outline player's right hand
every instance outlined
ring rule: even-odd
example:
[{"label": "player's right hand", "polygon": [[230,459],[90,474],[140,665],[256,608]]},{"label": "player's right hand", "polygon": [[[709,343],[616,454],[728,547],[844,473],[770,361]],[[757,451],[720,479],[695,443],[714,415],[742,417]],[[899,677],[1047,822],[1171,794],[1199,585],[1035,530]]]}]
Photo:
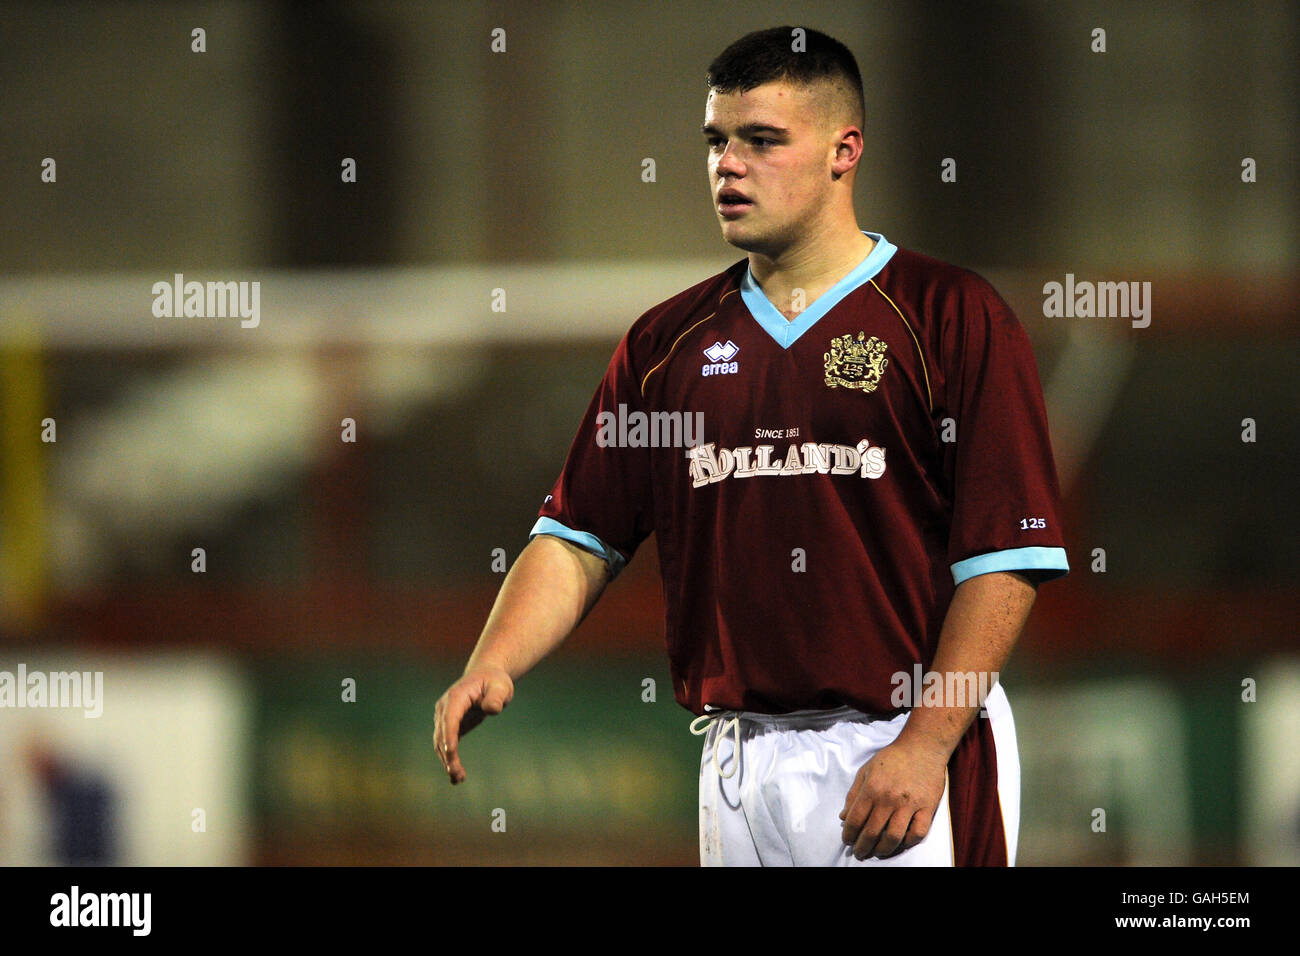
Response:
[{"label": "player's right hand", "polygon": [[513,681],[506,671],[498,667],[480,666],[468,671],[441,696],[435,707],[434,743],[439,758],[453,785],[464,781],[467,775],[460,761],[458,749],[459,740],[488,716],[500,714],[513,698],[514,690]]}]

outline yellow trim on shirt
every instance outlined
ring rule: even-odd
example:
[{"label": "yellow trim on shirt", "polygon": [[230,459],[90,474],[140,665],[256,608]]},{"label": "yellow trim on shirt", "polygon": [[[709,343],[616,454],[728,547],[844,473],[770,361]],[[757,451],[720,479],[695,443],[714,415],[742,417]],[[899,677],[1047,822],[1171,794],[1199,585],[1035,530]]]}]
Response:
[{"label": "yellow trim on shirt", "polygon": [[934,407],[925,354],[913,329],[899,308],[894,302],[880,287],[875,280],[871,278],[870,283],[893,308],[903,322],[913,340],[921,360],[921,364],[926,388],[929,411],[933,413]]},{"label": "yellow trim on shirt", "polygon": [[[643,397],[646,383],[651,375],[666,363],[682,340],[696,328],[716,316],[717,312],[715,307],[715,311],[686,330],[676,339],[663,359],[648,371],[641,384],[641,392]],[[738,288],[727,291],[718,301],[718,306],[728,295],[738,292]]]}]

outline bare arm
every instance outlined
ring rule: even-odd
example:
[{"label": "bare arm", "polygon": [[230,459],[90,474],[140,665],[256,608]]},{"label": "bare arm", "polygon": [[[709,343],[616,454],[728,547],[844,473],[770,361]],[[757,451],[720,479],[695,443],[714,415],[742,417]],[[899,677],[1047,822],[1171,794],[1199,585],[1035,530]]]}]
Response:
[{"label": "bare arm", "polygon": [[434,740],[438,755],[453,785],[467,778],[458,753],[459,739],[490,715],[499,714],[514,696],[513,681],[526,673],[568,637],[596,602],[609,579],[605,560],[552,535],[540,535],[527,545],[505,579],[478,642],[460,679],[436,702]]},{"label": "bare arm", "polygon": [[[1036,589],[1026,578],[1013,572],[995,572],[970,578],[957,588],[945,619],[932,669],[937,674],[966,673],[996,675],[1004,668],[1026,622],[1036,596]],[[983,702],[968,702],[966,706],[958,706],[959,702],[945,701],[944,706],[915,708],[899,738],[932,750],[946,763],[977,714]]]},{"label": "bare arm", "polygon": [[[945,701],[939,706],[914,706],[898,738],[869,761],[858,773],[841,813],[844,842],[854,846],[857,858],[888,856],[917,844],[928,832],[943,793],[947,762],[983,703]],[[957,587],[947,613],[931,670],[938,674],[960,673],[993,674],[1002,670],[1026,622],[1037,592],[1029,578],[1015,572],[993,572],[970,578]]]}]

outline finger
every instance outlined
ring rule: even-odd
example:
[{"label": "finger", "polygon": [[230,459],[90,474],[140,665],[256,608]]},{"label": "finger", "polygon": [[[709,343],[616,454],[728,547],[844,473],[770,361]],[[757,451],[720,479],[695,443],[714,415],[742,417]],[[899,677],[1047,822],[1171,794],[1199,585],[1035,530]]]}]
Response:
[{"label": "finger", "polygon": [[846,796],[843,808],[840,812],[839,817],[842,820],[846,820],[859,795],[862,773],[858,773]]},{"label": "finger", "polygon": [[469,694],[462,692],[458,694],[449,694],[447,706],[444,711],[442,728],[443,732],[441,755],[446,769],[453,784],[461,782],[466,778],[466,773],[460,761],[458,748],[462,719],[474,701]]},{"label": "finger", "polygon": [[855,797],[851,805],[847,806],[847,814],[842,813],[843,823],[841,837],[844,843],[852,847],[857,840],[861,831],[873,808],[872,800],[866,794]]},{"label": "finger", "polygon": [[857,773],[846,797],[844,807],[840,813],[840,819],[846,820],[854,805],[863,793],[863,789],[870,771],[871,762],[867,762]]},{"label": "finger", "polygon": [[892,816],[889,823],[882,833],[871,854],[881,859],[888,858],[898,852],[908,832],[911,816],[907,810],[900,810]]},{"label": "finger", "polygon": [[443,757],[444,729],[444,718],[446,703],[445,695],[435,704],[435,723],[432,737],[436,753],[445,770],[447,769],[446,762]]},{"label": "finger", "polygon": [[854,844],[854,856],[859,860],[864,860],[873,855],[877,844],[881,838],[893,814],[892,808],[884,808],[876,806],[864,824],[860,833]]},{"label": "finger", "polygon": [[440,760],[446,767],[446,762],[443,758],[446,746],[448,727],[448,704],[453,695],[450,689],[437,702],[435,706],[435,722],[433,736],[435,750]]},{"label": "finger", "polygon": [[861,798],[857,794],[858,787],[855,783],[844,801],[844,809],[840,810],[840,818],[844,822],[840,828],[840,839],[852,847],[854,840],[858,840],[858,832],[867,820],[867,814],[871,812],[871,803],[863,804]]},{"label": "finger", "polygon": [[914,815],[900,846],[898,852],[902,852],[912,848],[924,840],[930,831],[933,822],[934,810],[920,810]]}]

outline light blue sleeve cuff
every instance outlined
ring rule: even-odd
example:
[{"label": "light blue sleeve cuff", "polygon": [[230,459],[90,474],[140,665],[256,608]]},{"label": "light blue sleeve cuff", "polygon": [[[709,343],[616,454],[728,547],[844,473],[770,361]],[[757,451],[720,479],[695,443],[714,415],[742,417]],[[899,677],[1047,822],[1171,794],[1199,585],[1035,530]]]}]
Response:
[{"label": "light blue sleeve cuff", "polygon": [[626,565],[626,561],[619,551],[607,545],[592,533],[576,531],[549,517],[540,517],[529,533],[529,541],[541,534],[551,535],[570,542],[586,551],[604,559],[610,572],[611,579],[617,576]]},{"label": "light blue sleeve cuff", "polygon": [[1025,547],[991,552],[966,559],[952,565],[951,570],[956,586],[972,577],[987,573],[1005,571],[1039,571],[1050,572],[1040,577],[1042,581],[1052,580],[1068,574],[1069,567],[1065,549],[1057,547]]}]

